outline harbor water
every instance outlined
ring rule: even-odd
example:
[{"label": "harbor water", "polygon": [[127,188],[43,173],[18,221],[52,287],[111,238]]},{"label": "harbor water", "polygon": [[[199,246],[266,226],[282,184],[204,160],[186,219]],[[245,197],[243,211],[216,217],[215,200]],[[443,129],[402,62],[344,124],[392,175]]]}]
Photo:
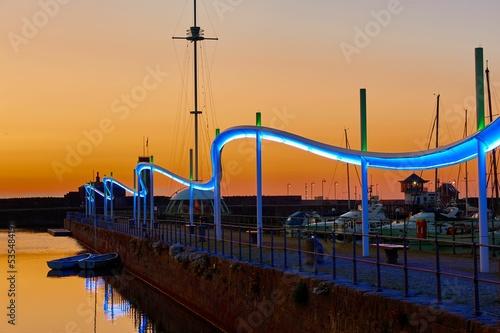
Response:
[{"label": "harbor water", "polygon": [[73,255],[87,250],[71,237],[54,237],[45,232],[9,229],[0,231],[0,267],[3,275],[0,281],[0,307],[3,311],[0,322],[0,332],[46,333],[79,333],[96,332],[100,333],[155,332],[220,332],[220,330],[133,275],[120,268],[104,272],[82,271],[55,271],[48,268],[46,261]]}]

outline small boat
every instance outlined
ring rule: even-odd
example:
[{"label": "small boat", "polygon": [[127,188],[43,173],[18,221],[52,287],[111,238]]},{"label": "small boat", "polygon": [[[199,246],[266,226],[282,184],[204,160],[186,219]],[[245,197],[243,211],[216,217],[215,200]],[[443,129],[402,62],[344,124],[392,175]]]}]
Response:
[{"label": "small boat", "polygon": [[69,269],[73,269],[78,267],[79,263],[80,262],[89,258],[92,255],[89,253],[83,253],[85,254],[81,254],[73,256],[47,261],[47,264],[49,268],[57,270]]},{"label": "small boat", "polygon": [[79,262],[78,264],[81,269],[96,269],[109,268],[113,267],[118,264],[119,260],[118,254],[114,252],[110,253],[104,254],[93,254],[88,258]]},{"label": "small boat", "polygon": [[[351,210],[341,215],[333,221],[322,220],[312,221],[305,225],[306,231],[326,231],[330,232],[333,230],[348,233],[356,232],[357,233],[362,233],[362,215],[361,206],[356,210]],[[377,233],[381,226],[389,224],[389,220],[385,214],[383,204],[380,203],[377,196],[371,196],[371,202],[368,208],[368,217],[369,233]],[[339,238],[343,238],[343,235],[339,235]]]}]

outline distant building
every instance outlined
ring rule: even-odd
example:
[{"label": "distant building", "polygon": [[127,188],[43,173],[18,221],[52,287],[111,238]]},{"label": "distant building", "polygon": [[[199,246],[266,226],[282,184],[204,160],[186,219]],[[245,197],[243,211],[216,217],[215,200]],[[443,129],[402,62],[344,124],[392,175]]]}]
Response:
[{"label": "distant building", "polygon": [[440,204],[443,206],[454,205],[458,202],[459,198],[459,192],[454,186],[452,183],[444,183],[438,188],[438,192],[440,200]]},{"label": "distant building", "polygon": [[427,187],[423,186],[430,181],[423,179],[414,173],[404,180],[400,181],[401,187],[401,192],[404,193],[405,200],[405,204],[410,205],[435,205],[439,197],[436,198],[436,192],[429,192]]}]

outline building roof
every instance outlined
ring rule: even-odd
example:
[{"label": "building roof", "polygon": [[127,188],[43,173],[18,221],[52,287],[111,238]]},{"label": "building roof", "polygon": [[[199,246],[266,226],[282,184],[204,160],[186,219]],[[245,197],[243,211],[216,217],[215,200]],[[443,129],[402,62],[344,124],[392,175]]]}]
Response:
[{"label": "building roof", "polygon": [[413,174],[406,178],[406,179],[398,182],[403,183],[414,183],[412,182],[421,183],[426,183],[429,181],[423,179],[414,173]]},{"label": "building roof", "polygon": [[454,184],[448,183],[444,183],[439,187],[438,191],[443,192],[452,193],[450,194],[459,193],[459,191],[452,185]]}]

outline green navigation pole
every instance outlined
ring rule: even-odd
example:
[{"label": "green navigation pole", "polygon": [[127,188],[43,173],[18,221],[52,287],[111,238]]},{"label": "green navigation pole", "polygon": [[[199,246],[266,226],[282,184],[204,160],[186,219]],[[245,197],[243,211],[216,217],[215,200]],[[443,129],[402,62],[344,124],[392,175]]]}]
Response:
[{"label": "green navigation pole", "polygon": [[[368,196],[368,165],[365,159],[363,157],[361,161],[362,196],[361,194],[362,216],[362,250],[363,256],[369,256],[369,239],[368,235],[369,231],[368,210],[369,203]],[[360,109],[361,131],[361,151],[367,151],[367,132],[366,109],[366,89],[362,88],[360,91]]]},{"label": "green navigation pole", "polygon": [[367,89],[364,88],[360,89],[360,101],[361,123],[361,151],[367,151],[367,129],[366,108],[366,90]]},{"label": "green navigation pole", "polygon": [[475,64],[476,86],[476,102],[477,124],[477,130],[481,130],[485,127],[484,106],[484,80],[483,57],[483,48],[479,47],[475,49]]},{"label": "green navigation pole", "polygon": [[[477,161],[478,163],[478,185],[479,231],[479,245],[483,244],[488,245],[487,205],[487,186],[486,175],[487,173],[485,143],[478,139]],[[483,59],[483,49],[479,47],[475,49],[475,63],[476,85],[476,104],[477,126],[478,131],[483,129],[485,127],[484,108],[484,82]],[[488,258],[489,254],[489,248],[485,246],[479,246],[480,268],[480,272],[489,272],[489,262]]]}]

